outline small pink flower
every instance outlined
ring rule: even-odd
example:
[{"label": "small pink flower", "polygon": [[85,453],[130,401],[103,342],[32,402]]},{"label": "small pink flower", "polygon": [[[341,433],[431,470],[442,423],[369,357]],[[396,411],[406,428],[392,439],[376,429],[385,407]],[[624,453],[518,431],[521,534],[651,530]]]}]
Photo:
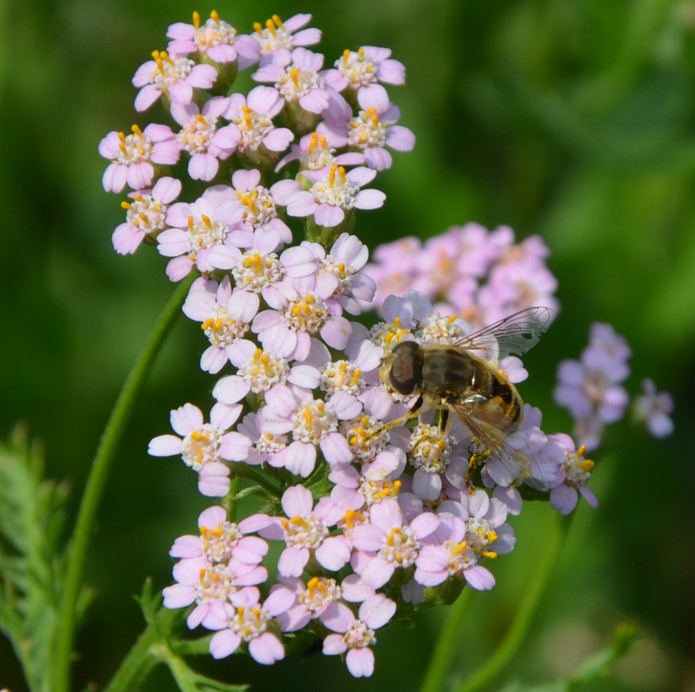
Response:
[{"label": "small pink flower", "polygon": [[283,658],[285,654],[281,640],[268,629],[273,617],[286,611],[293,603],[293,595],[285,591],[274,592],[261,604],[258,589],[252,588],[231,595],[229,599],[230,603],[226,605],[224,617],[217,623],[219,631],[210,640],[210,652],[216,660],[233,654],[243,642],[247,643],[249,653],[256,662],[266,665],[270,665]]},{"label": "small pink flower", "polygon": [[405,83],[405,66],[400,62],[390,58],[391,54],[391,49],[369,46],[364,46],[355,51],[345,50],[340,58],[335,61],[335,69],[327,70],[323,73],[327,83],[338,92],[348,89],[355,91],[364,89],[378,83],[401,85]]},{"label": "small pink flower", "polygon": [[377,171],[386,170],[392,166],[392,155],[384,148],[387,146],[398,151],[411,151],[415,144],[415,137],[410,129],[395,124],[400,116],[400,111],[390,100],[385,89],[378,85],[360,90],[357,97],[360,108],[359,113],[353,117],[352,108],[343,100],[344,106],[333,110],[323,126],[333,134],[333,141],[339,146],[346,146],[363,152],[367,166]]},{"label": "small pink flower", "polygon": [[239,210],[231,205],[216,205],[202,197],[190,204],[178,203],[171,206],[167,214],[167,224],[171,227],[157,236],[159,254],[173,258],[167,266],[167,274],[172,281],[178,281],[188,275],[195,265],[200,272],[210,272],[216,269],[232,269],[240,253],[235,246],[235,228],[240,216]]},{"label": "small pink flower", "polygon": [[282,109],[285,103],[277,90],[271,87],[259,86],[251,90],[247,97],[237,92],[229,97],[229,105],[224,116],[231,122],[230,126],[238,143],[239,152],[255,161],[256,157],[259,162],[263,162],[262,152],[282,152],[287,148],[294,137],[293,132],[287,128],[276,128],[272,120]]},{"label": "small pink flower", "polygon": [[157,181],[151,191],[145,190],[129,194],[133,202],[123,202],[122,206],[126,211],[126,222],[118,226],[113,233],[112,239],[115,250],[120,254],[131,254],[135,252],[145,238],[155,239],[166,227],[166,220],[168,204],[176,199],[181,190],[181,182],[173,178],[165,177]]},{"label": "small pink flower", "polygon": [[277,585],[273,586],[271,591],[282,590],[290,591],[295,599],[295,605],[276,617],[283,632],[293,632],[302,629],[313,619],[323,620],[336,617],[336,612],[342,593],[342,589],[335,579],[324,577],[313,577],[305,584],[301,579],[290,577],[280,577]]},{"label": "small pink flower", "polygon": [[364,155],[358,152],[348,152],[340,154],[335,153],[337,146],[333,141],[329,142],[330,133],[326,131],[320,125],[315,131],[303,136],[298,144],[292,144],[290,153],[284,156],[278,163],[275,169],[276,173],[292,161],[299,161],[299,170],[321,170],[332,165],[345,166],[358,166],[364,164],[365,159]]},{"label": "small pink flower", "polygon": [[574,442],[570,436],[563,433],[557,433],[549,437],[555,452],[554,455],[558,468],[560,478],[558,483],[550,491],[550,503],[553,508],[563,514],[569,514],[576,506],[578,499],[580,493],[592,508],[598,507],[598,500],[587,484],[594,466],[594,462],[583,457],[588,449],[583,445],[577,449]]},{"label": "small pink flower", "polygon": [[324,519],[324,505],[320,501],[315,508],[311,492],[303,486],[297,485],[287,489],[281,499],[283,510],[287,518],[277,517],[268,517],[266,526],[258,529],[258,533],[263,537],[274,540],[284,540],[286,545],[278,561],[278,571],[284,577],[297,577],[301,575],[312,554],[321,566],[330,571],[339,571],[350,560],[350,547],[343,537],[330,535],[330,526]]},{"label": "small pink flower", "polygon": [[361,305],[359,301],[368,302],[372,300],[376,288],[372,279],[360,271],[368,260],[368,247],[355,236],[344,233],[336,239],[328,254],[320,244],[316,243],[303,242],[301,246],[311,250],[315,256],[319,267],[319,272],[325,272],[335,277],[339,281],[332,297],[337,300],[341,307],[351,314],[357,315],[361,313]]},{"label": "small pink flower", "polygon": [[217,70],[211,64],[196,64],[188,58],[181,56],[169,56],[166,51],[153,51],[153,60],[144,63],[136,72],[132,81],[134,86],[140,88],[135,100],[135,107],[137,111],[144,111],[163,95],[169,98],[171,102],[186,105],[192,102],[195,88],[208,89],[212,87],[217,78]]},{"label": "small pink flower", "polygon": [[296,388],[293,390],[284,385],[278,384],[266,393],[266,405],[259,413],[262,431],[277,435],[291,433],[293,441],[276,454],[272,455],[267,461],[273,466],[286,468],[297,476],[308,477],[314,469],[319,447],[328,465],[334,467],[344,465],[350,462],[353,456],[348,443],[338,429],[341,420],[348,420],[358,415],[362,407],[360,402],[344,392],[337,392],[326,401],[312,398],[311,391]]},{"label": "small pink flower", "polygon": [[371,182],[377,172],[364,167],[358,167],[346,173],[344,168],[334,165],[322,171],[304,171],[303,176],[313,183],[309,190],[301,190],[291,195],[287,201],[287,215],[300,217],[313,216],[317,226],[332,227],[339,225],[353,209],[376,209],[383,205],[386,196],[383,192],[372,189],[361,190],[361,187]]},{"label": "small pink flower", "polygon": [[346,606],[341,607],[334,618],[325,618],[324,623],[328,628],[337,633],[329,635],[324,639],[323,650],[324,655],[344,654],[347,650],[346,661],[349,672],[355,677],[368,677],[372,675],[374,668],[374,655],[370,647],[377,642],[374,631],[388,623],[396,612],[396,603],[381,594],[376,594],[363,602],[359,609],[359,619],[355,618],[350,609]]},{"label": "small pink flower", "polygon": [[101,156],[112,161],[104,172],[102,181],[105,191],[120,193],[127,184],[133,191],[151,187],[155,172],[153,164],[172,165],[179,160],[179,146],[169,126],[150,124],[143,131],[136,125],[132,125],[132,134],[126,135],[122,132],[111,131],[99,143],[99,152]]},{"label": "small pink flower", "polygon": [[414,518],[410,523],[406,522],[398,503],[394,500],[386,500],[372,506],[370,510],[370,523],[356,527],[352,535],[355,548],[363,554],[353,564],[355,570],[361,577],[364,582],[376,589],[380,588],[390,580],[397,568],[406,568],[413,565],[423,544],[421,540],[431,536],[440,523],[436,515],[425,512]]},{"label": "small pink flower", "polygon": [[223,507],[214,506],[208,508],[201,513],[198,520],[199,536],[188,535],[177,538],[169,552],[172,557],[186,559],[204,557],[211,563],[222,563],[229,564],[243,572],[245,567],[252,567],[259,564],[268,551],[267,542],[256,536],[244,536],[243,523],[237,524],[227,521],[227,512]]},{"label": "small pink flower", "polygon": [[228,106],[228,99],[217,97],[209,100],[205,103],[201,113],[195,102],[186,105],[172,104],[171,111],[172,117],[183,127],[176,137],[183,151],[187,151],[191,157],[188,166],[188,172],[193,180],[211,181],[217,174],[219,169],[219,162],[227,159],[236,151],[239,142],[236,130],[230,125],[219,127],[218,122]]},{"label": "small pink flower", "polygon": [[275,56],[273,62],[260,67],[253,76],[256,81],[261,82],[273,83],[283,100],[289,104],[298,103],[302,109],[316,115],[321,114],[329,105],[329,94],[325,87],[323,79],[319,73],[323,64],[324,56],[301,47],[293,50],[291,54],[287,52],[281,52]]},{"label": "small pink flower", "polygon": [[256,63],[260,58],[260,47],[257,41],[250,36],[238,35],[236,29],[226,21],[222,20],[217,12],[213,10],[204,24],[200,23],[200,16],[197,11],[193,13],[193,24],[175,23],[168,28],[167,37],[172,39],[168,46],[169,53],[174,56],[186,56],[192,53],[196,53],[199,59],[206,57],[214,62],[223,64],[237,62],[240,69],[244,69],[249,66]]},{"label": "small pink flower", "polygon": [[258,43],[261,50],[261,61],[263,65],[273,61],[279,55],[283,55],[296,47],[317,44],[321,39],[321,30],[314,28],[302,28],[311,21],[311,14],[295,14],[284,22],[276,15],[266,21],[265,27],[258,22],[254,23],[255,34],[251,35]]},{"label": "small pink flower", "polygon": [[347,345],[352,329],[350,323],[342,316],[339,304],[330,300],[338,282],[333,276],[319,276],[312,275],[295,280],[287,279],[277,286],[278,290],[273,296],[272,309],[259,312],[251,326],[266,350],[288,358],[303,360],[308,356],[311,346],[312,335],[320,333],[326,344],[334,348],[342,349]]},{"label": "small pink flower", "polygon": [[232,188],[229,188],[229,200],[240,208],[240,227],[254,233],[255,248],[268,253],[276,251],[281,245],[289,245],[292,241],[292,233],[289,227],[279,218],[278,205],[284,205],[287,195],[296,190],[298,186],[293,185],[293,181],[279,181],[269,188],[260,185],[261,175],[257,169],[248,170],[239,169],[232,176]]},{"label": "small pink flower", "polygon": [[228,275],[219,284],[212,280],[200,280],[193,284],[182,309],[190,319],[201,322],[201,326],[211,345],[201,356],[201,369],[214,374],[220,371],[229,358],[232,345],[245,336],[258,309],[259,299],[256,294],[250,294],[240,290],[232,290]]},{"label": "small pink flower", "polygon": [[229,406],[222,404],[215,404],[211,410],[210,423],[204,423],[203,415],[199,408],[190,403],[171,411],[171,426],[179,436],[166,434],[156,437],[149,444],[148,453],[154,456],[168,456],[181,455],[185,464],[199,473],[199,491],[205,496],[224,496],[229,490],[229,467],[222,461],[242,461],[248,454],[250,443],[247,438],[236,432],[226,432],[236,421],[242,409],[241,405]]}]

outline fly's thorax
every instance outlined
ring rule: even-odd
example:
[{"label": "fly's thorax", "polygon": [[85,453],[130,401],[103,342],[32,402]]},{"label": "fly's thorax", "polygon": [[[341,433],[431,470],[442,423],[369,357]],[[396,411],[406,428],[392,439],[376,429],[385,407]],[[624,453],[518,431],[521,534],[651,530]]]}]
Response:
[{"label": "fly's thorax", "polygon": [[379,370],[379,375],[382,382],[387,387],[402,395],[409,395],[420,391],[422,368],[422,355],[420,345],[414,341],[404,341],[395,346],[386,356]]},{"label": "fly's thorax", "polygon": [[478,393],[478,385],[486,376],[484,364],[465,350],[452,346],[426,344],[421,347],[422,357],[422,393],[425,400],[430,406],[441,408],[452,402],[461,400]]}]

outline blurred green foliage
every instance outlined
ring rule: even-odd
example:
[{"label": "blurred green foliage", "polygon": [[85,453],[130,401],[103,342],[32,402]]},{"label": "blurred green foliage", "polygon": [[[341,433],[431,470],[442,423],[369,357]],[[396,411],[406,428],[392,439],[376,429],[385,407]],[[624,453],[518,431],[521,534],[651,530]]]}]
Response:
[{"label": "blurred green foliage", "polygon": [[[532,634],[506,680],[553,681],[608,645],[622,620],[635,620],[647,638],[607,681],[593,681],[590,690],[678,690],[695,684],[692,659],[695,609],[692,490],[695,483],[695,461],[688,422],[693,414],[695,311],[695,2],[656,0],[391,0],[342,3],[248,0],[196,6],[176,0],[101,0],[30,0],[1,4],[0,81],[3,133],[0,178],[5,218],[0,267],[3,301],[1,432],[5,437],[19,419],[45,444],[47,473],[54,479],[68,478],[78,499],[101,430],[124,377],[172,288],[154,251],[122,259],[111,250],[110,234],[123,217],[119,197],[103,193],[97,142],[110,129],[126,130],[134,121],[132,75],[153,49],[164,47],[166,26],[215,9],[243,31],[274,13],[312,12],[325,37],[320,49],[332,61],[346,46],[387,45],[408,68],[407,86],[391,90],[418,142],[413,154],[395,154],[395,166],[377,181],[388,197],[384,209],[359,215],[357,234],[371,246],[409,234],[426,237],[473,219],[491,227],[507,223],[522,237],[539,232],[551,248],[550,266],[560,280],[561,317],[527,361],[533,378],[523,387],[526,398],[544,409],[547,431],[568,429],[569,419],[550,405],[556,362],[580,353],[592,321],[610,321],[634,348],[632,392],[647,374],[675,395],[677,434],[659,443],[636,431],[609,439],[594,476],[602,505],[595,513],[582,506]],[[79,638],[75,688],[104,684],[143,626],[134,598],[148,574],[159,588],[170,582],[169,546],[176,536],[191,531],[206,500],[196,495],[194,478],[179,462],[146,456],[148,439],[168,430],[168,410],[188,401],[208,407],[213,380],[196,368],[203,345],[197,326],[182,319],[153,373],[124,442],[95,534],[88,577],[97,594]],[[288,660],[268,670],[237,656],[220,663],[200,662],[207,674],[264,689],[334,689],[417,688],[445,613],[442,609],[419,619],[414,628],[398,626],[380,636],[374,679],[356,683],[334,659]],[[552,510],[539,504],[517,519],[518,549],[494,564],[498,587],[475,598],[454,674],[461,679],[491,651],[509,623],[539,559]],[[0,687],[24,689],[9,647],[0,643]],[[169,676],[161,670],[147,683],[150,690],[173,689]]]}]

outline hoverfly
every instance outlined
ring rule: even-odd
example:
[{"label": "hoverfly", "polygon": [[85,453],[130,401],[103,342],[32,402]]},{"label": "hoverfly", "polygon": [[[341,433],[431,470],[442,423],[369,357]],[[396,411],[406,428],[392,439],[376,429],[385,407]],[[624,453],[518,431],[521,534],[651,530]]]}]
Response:
[{"label": "hoverfly", "polygon": [[404,396],[416,395],[417,399],[406,415],[387,424],[387,430],[401,425],[417,415],[423,407],[439,411],[439,428],[446,432],[451,412],[463,422],[479,450],[470,455],[467,482],[469,489],[471,474],[494,453],[513,474],[512,485],[525,481],[536,488],[545,489],[545,483],[530,477],[529,456],[505,444],[506,439],[522,427],[524,406],[523,400],[504,372],[495,363],[508,355],[521,355],[534,346],[552,322],[555,313],[548,307],[532,307],[520,311],[474,332],[451,344],[412,341],[402,341],[387,352],[379,370],[380,379],[387,389]]}]

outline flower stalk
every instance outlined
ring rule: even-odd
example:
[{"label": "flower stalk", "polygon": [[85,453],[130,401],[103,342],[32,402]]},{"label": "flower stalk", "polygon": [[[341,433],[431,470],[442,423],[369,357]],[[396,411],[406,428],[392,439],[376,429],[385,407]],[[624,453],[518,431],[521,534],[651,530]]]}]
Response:
[{"label": "flower stalk", "polygon": [[73,659],[73,646],[77,624],[77,612],[88,551],[99,506],[111,467],[137,397],[170,330],[180,313],[181,306],[189,288],[189,282],[183,282],[175,291],[162,312],[143,350],[130,371],[109,418],[90,468],[72,536],[68,546],[65,570],[65,582],[55,636],[55,646],[51,672],[52,689],[56,692],[67,692],[70,688],[70,665]]}]

